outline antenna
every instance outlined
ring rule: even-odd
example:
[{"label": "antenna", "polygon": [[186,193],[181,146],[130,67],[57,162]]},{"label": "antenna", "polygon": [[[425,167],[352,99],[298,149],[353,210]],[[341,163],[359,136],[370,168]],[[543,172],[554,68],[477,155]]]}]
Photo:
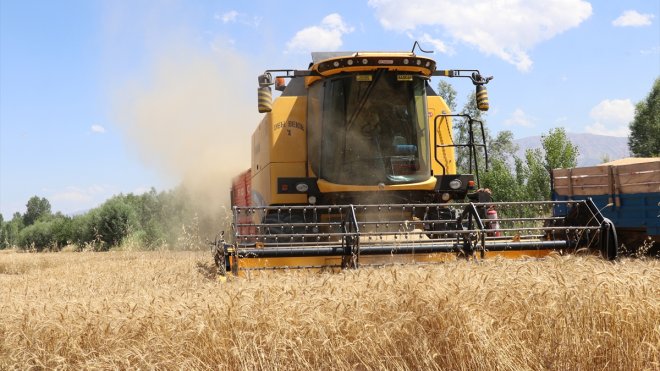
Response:
[{"label": "antenna", "polygon": [[433,51],[427,51],[421,48],[420,43],[419,45],[418,41],[415,41],[413,47],[411,51],[412,54],[414,54],[415,47],[416,48],[418,48],[421,52],[429,54],[433,54],[435,52]]}]

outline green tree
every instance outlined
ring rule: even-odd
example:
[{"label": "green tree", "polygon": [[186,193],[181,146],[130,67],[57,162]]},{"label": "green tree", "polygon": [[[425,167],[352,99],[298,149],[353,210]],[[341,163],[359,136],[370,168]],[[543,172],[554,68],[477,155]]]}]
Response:
[{"label": "green tree", "polygon": [[522,161],[513,154],[518,150],[518,146],[513,142],[513,133],[510,131],[501,131],[494,139],[489,138],[488,152],[490,165],[489,171],[482,174],[482,188],[490,188],[494,200],[499,201],[523,201],[525,193],[524,184],[524,177],[522,165]]},{"label": "green tree", "polygon": [[550,130],[548,134],[542,136],[542,145],[544,153],[545,166],[549,173],[552,169],[565,168],[571,168],[577,166],[577,157],[579,153],[577,146],[573,145],[567,136],[564,128],[555,128]]},{"label": "green tree", "polygon": [[628,142],[629,147],[632,153],[636,157],[655,157],[660,156],[660,78],[656,78],[651,91],[644,101],[636,103],[634,120],[630,124],[630,134]]},{"label": "green tree", "polygon": [[498,160],[502,161],[506,163],[511,159],[515,159],[516,158],[514,154],[518,151],[519,147],[514,141],[513,132],[506,130],[498,133],[494,139],[489,137],[488,150],[489,159],[494,160]]},{"label": "green tree", "polygon": [[82,215],[79,215],[72,218],[70,226],[71,234],[71,240],[81,249],[96,242],[100,243],[100,239],[96,230],[99,208],[95,208]]},{"label": "green tree", "polygon": [[481,187],[491,189],[493,201],[520,201],[524,200],[525,190],[524,185],[517,182],[517,175],[512,172],[508,164],[500,158],[491,159],[491,166],[488,172],[484,173],[482,177]]},{"label": "green tree", "polygon": [[5,248],[8,247],[13,247],[18,245],[18,240],[20,231],[24,228],[23,217],[20,213],[16,212],[13,216],[11,220],[4,223],[2,227],[3,230],[2,235],[3,241],[1,242]]},{"label": "green tree", "polygon": [[24,249],[34,249],[38,251],[41,251],[48,248],[54,247],[55,243],[53,232],[53,225],[49,222],[40,220],[21,230],[18,239],[18,246]]},{"label": "green tree", "polygon": [[529,201],[538,201],[549,200],[550,196],[550,177],[547,168],[547,164],[544,162],[543,153],[539,148],[535,149],[528,149],[526,152],[526,171],[525,198]]},{"label": "green tree", "polygon": [[99,209],[97,216],[93,221],[92,230],[96,232],[103,244],[104,249],[115,246],[119,246],[123,239],[127,237],[131,231],[135,230],[138,222],[135,210],[120,196],[112,198],[104,203]]},{"label": "green tree", "polygon": [[52,228],[52,237],[54,245],[58,248],[61,248],[74,242],[73,222],[71,217],[61,214],[63,213],[57,212],[49,221]]},{"label": "green tree", "polygon": [[24,225],[28,226],[34,224],[39,218],[51,215],[51,206],[49,201],[45,198],[40,198],[37,196],[32,196],[28,201],[26,205],[26,212],[23,216]]},{"label": "green tree", "polygon": [[45,217],[38,218],[34,223],[20,230],[18,237],[18,241],[17,245],[21,248],[26,249],[34,249],[37,251],[41,251],[45,249],[58,250],[65,246],[73,241],[72,225],[71,218],[59,212],[58,213]]},{"label": "green tree", "polygon": [[7,243],[5,235],[5,224],[3,215],[0,212],[0,249],[4,249],[7,247]]},{"label": "green tree", "polygon": [[163,211],[163,202],[154,188],[151,188],[150,191],[139,195],[130,194],[123,196],[124,201],[135,211],[137,219],[137,224],[131,232],[134,239],[149,248],[160,246],[164,244],[167,238],[164,231],[168,222],[167,218]]},{"label": "green tree", "polygon": [[438,95],[442,97],[446,103],[449,108],[451,112],[455,112],[457,107],[456,100],[457,93],[451,84],[444,80],[440,80],[438,87]]}]

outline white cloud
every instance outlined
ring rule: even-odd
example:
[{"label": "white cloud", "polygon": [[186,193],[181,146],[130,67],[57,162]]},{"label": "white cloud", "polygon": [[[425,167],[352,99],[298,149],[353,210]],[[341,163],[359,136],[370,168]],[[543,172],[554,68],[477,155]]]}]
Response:
[{"label": "white cloud", "polygon": [[246,14],[233,10],[220,14],[215,14],[214,18],[226,24],[229,23],[237,23],[248,26],[258,28],[263,18],[259,16],[250,16]]},{"label": "white cloud", "polygon": [[619,27],[637,27],[648,26],[652,24],[653,14],[642,14],[634,10],[626,10],[619,17],[612,21],[612,25]]},{"label": "white cloud", "polygon": [[530,127],[534,126],[533,122],[534,120],[527,115],[522,109],[518,108],[514,110],[514,111],[510,117],[503,122],[508,126],[515,126]]},{"label": "white cloud", "polygon": [[68,186],[63,189],[51,191],[47,198],[52,201],[54,210],[59,210],[65,213],[74,213],[90,209],[98,205],[111,196],[113,188],[101,185],[93,185],[86,187]]},{"label": "white cloud", "polygon": [[585,127],[585,130],[589,133],[602,135],[619,136],[625,137],[629,135],[629,124],[634,118],[635,108],[630,99],[613,99],[611,100],[603,100],[590,111],[590,116],[594,121],[594,123]]},{"label": "white cloud", "polygon": [[106,132],[106,130],[103,126],[96,124],[95,124],[91,126],[91,130],[92,132],[102,134]]},{"label": "white cloud", "polygon": [[645,55],[651,55],[660,54],[660,46],[657,46],[642,50],[641,49],[640,54]]},{"label": "white cloud", "polygon": [[625,137],[629,136],[629,131],[627,127],[618,127],[613,129],[606,126],[599,122],[594,123],[585,127],[585,131],[592,134],[610,136],[621,137]]},{"label": "white cloud", "polygon": [[228,12],[227,12],[220,15],[216,14],[214,18],[220,20],[224,23],[236,22],[236,20],[239,14],[237,11],[233,10]]},{"label": "white cloud", "polygon": [[454,50],[446,45],[446,43],[439,39],[434,38],[427,33],[423,33],[420,37],[413,37],[411,33],[409,36],[410,38],[418,40],[421,44],[429,44],[433,47],[433,51],[441,53],[450,55],[454,54]]},{"label": "white cloud", "polygon": [[62,190],[54,193],[51,197],[55,201],[83,202],[88,202],[92,200],[96,195],[102,194],[106,192],[106,187],[99,185],[94,185],[84,188],[73,186],[69,186]]},{"label": "white cloud", "polygon": [[515,0],[503,1],[477,0],[470,1],[444,0],[408,0],[404,7],[398,0],[369,0],[369,5],[375,9],[378,19],[384,28],[399,31],[409,31],[425,26],[441,26],[456,40],[476,47],[483,53],[496,56],[514,65],[521,71],[530,71],[533,62],[527,52],[534,46],[578,25],[591,16],[592,10],[590,3],[582,0],[562,0],[528,1]]},{"label": "white cloud", "polygon": [[342,39],[343,35],[353,32],[354,28],[347,25],[339,14],[334,13],[323,18],[320,25],[308,27],[298,31],[295,35],[287,44],[287,51],[304,52],[308,52],[312,50],[325,51],[334,51],[341,47],[343,43]]},{"label": "white cloud", "polygon": [[53,201],[61,201],[75,203],[86,203],[91,201],[92,197],[87,193],[80,190],[74,189],[70,189],[72,190],[67,190],[59,192],[55,194],[51,197]]}]

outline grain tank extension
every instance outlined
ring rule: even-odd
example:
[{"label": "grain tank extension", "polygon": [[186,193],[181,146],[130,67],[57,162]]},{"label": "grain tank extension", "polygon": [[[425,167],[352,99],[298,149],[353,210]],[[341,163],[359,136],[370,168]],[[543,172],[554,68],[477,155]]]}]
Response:
[{"label": "grain tank extension", "polygon": [[[412,52],[347,52],[313,53],[310,68],[301,70],[268,70],[258,77],[258,110],[265,114],[251,137],[251,168],[234,179],[232,190],[233,230],[228,240],[214,244],[214,257],[221,271],[243,271],[279,268],[343,268],[400,263],[429,263],[461,258],[483,258],[494,255],[539,257],[555,250],[567,251],[584,248],[600,251],[608,258],[616,257],[616,244],[612,226],[589,201],[567,202],[562,209],[550,202],[508,203],[492,202],[489,192],[479,189],[479,163],[487,163],[487,150],[483,136],[476,137],[473,128],[482,124],[466,116],[456,122],[445,101],[430,86],[430,77],[464,78],[475,85],[478,109],[488,110],[486,85],[493,77],[485,77],[477,70],[454,70],[438,69],[434,60],[416,54]],[[469,135],[466,144],[453,141],[454,125],[460,121]],[[459,147],[468,158],[466,173],[457,173],[456,158]],[[272,86],[282,94],[272,100]],[[564,215],[552,214],[560,208]]]}]

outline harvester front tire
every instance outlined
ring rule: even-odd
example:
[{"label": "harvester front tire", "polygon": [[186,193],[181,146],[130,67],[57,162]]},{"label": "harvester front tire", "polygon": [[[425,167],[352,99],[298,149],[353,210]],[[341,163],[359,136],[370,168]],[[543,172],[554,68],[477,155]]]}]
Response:
[{"label": "harvester front tire", "polygon": [[213,256],[216,267],[217,274],[221,276],[226,276],[226,263],[225,259],[226,259],[224,252],[224,246],[220,246],[214,245],[213,250]]},{"label": "harvester front tire", "polygon": [[[436,208],[432,208],[425,214],[424,219],[427,221],[439,220],[440,221],[449,221],[455,219],[451,209],[444,207],[438,207]],[[449,223],[434,223],[424,223],[424,228],[427,232],[428,237],[434,239],[442,237],[442,232],[447,232],[455,230],[454,226]],[[428,233],[430,232],[441,232],[439,233]]]}]

